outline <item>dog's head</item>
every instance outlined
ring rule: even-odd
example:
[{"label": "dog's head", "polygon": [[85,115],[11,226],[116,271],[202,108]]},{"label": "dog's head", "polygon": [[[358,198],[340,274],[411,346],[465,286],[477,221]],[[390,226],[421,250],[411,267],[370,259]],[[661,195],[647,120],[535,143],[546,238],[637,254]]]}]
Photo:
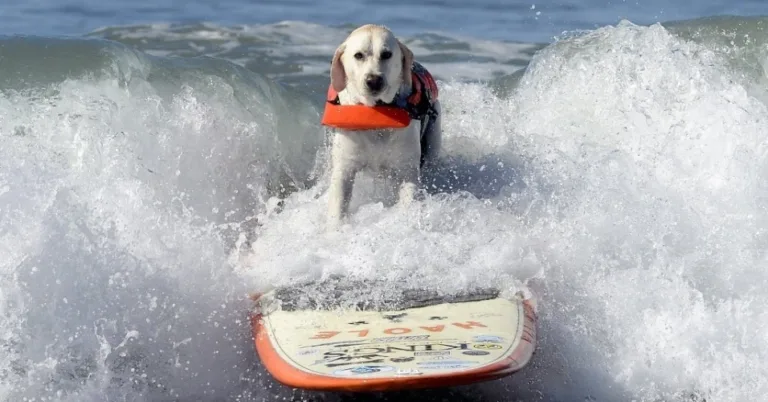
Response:
[{"label": "dog's head", "polygon": [[392,102],[400,89],[410,89],[412,83],[411,74],[411,67],[413,60],[413,54],[407,47],[398,40],[390,30],[382,26],[369,24],[360,27],[353,31],[337,49],[332,60],[331,71],[331,84],[334,90],[339,93],[346,89],[349,98],[354,103],[372,106],[379,100],[386,103]]}]

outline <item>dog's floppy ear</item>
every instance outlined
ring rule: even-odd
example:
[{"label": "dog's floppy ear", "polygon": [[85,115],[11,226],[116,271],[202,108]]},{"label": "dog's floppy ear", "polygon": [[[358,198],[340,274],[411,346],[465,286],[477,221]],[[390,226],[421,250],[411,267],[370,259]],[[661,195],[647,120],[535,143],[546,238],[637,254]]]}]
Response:
[{"label": "dog's floppy ear", "polygon": [[398,40],[397,41],[402,54],[402,78],[404,85],[409,89],[412,85],[412,75],[413,53],[408,47]]},{"label": "dog's floppy ear", "polygon": [[346,74],[341,58],[345,49],[345,45],[343,42],[336,50],[332,60],[331,67],[331,85],[334,90],[338,93],[344,90],[346,86]]}]

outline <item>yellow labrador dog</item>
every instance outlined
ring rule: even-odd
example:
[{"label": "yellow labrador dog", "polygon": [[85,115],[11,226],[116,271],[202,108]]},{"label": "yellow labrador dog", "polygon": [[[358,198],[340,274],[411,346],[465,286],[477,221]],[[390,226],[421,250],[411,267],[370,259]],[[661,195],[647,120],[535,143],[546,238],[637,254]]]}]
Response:
[{"label": "yellow labrador dog", "polygon": [[441,148],[441,130],[440,105],[437,99],[437,86],[429,73],[418,63],[414,62],[411,50],[399,41],[388,28],[377,25],[365,25],[353,31],[337,49],[332,60],[330,73],[331,87],[337,94],[336,103],[343,105],[395,105],[407,109],[412,118],[409,126],[401,129],[383,129],[359,131],[336,129],[333,134],[331,154],[331,179],[329,191],[328,222],[330,229],[337,228],[347,215],[356,174],[365,169],[389,181],[395,200],[404,205],[409,204],[416,195],[422,167],[435,160]]}]

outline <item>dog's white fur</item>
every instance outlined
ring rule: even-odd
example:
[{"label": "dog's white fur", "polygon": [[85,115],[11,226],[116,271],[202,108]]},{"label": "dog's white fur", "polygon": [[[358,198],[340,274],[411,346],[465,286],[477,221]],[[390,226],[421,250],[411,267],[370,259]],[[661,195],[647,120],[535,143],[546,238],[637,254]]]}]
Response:
[{"label": "dog's white fur", "polygon": [[[360,131],[334,130],[331,153],[331,179],[329,191],[328,218],[329,229],[337,228],[347,215],[355,177],[363,169],[376,173],[389,181],[393,194],[401,205],[408,205],[415,197],[420,179],[421,137],[421,122],[413,118],[408,128]],[[410,94],[412,87],[411,66],[414,58],[410,49],[399,41],[390,30],[382,26],[368,24],[355,29],[336,50],[331,64],[331,84],[338,94],[341,105],[361,104],[372,106],[379,100],[389,104],[398,96]],[[435,158],[439,152],[441,137],[440,105],[436,102],[435,106],[438,116],[431,129],[425,135],[428,146],[426,157],[427,163]],[[373,75],[382,77],[384,82],[381,90],[374,93],[366,86],[366,79]],[[391,52],[391,57],[386,57],[386,52]]]}]

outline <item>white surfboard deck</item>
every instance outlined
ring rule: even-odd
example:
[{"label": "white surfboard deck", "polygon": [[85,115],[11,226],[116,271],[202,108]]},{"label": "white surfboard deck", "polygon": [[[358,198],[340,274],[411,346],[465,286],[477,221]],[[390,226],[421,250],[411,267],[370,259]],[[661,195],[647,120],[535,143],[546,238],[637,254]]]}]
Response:
[{"label": "white surfboard deck", "polygon": [[485,300],[449,303],[391,311],[332,311],[314,310],[278,311],[254,315],[252,322],[256,348],[267,370],[281,383],[297,388],[348,391],[369,391],[448,386],[491,380],[514,373],[526,365],[534,353],[536,336],[534,308],[529,300],[496,297]]}]

